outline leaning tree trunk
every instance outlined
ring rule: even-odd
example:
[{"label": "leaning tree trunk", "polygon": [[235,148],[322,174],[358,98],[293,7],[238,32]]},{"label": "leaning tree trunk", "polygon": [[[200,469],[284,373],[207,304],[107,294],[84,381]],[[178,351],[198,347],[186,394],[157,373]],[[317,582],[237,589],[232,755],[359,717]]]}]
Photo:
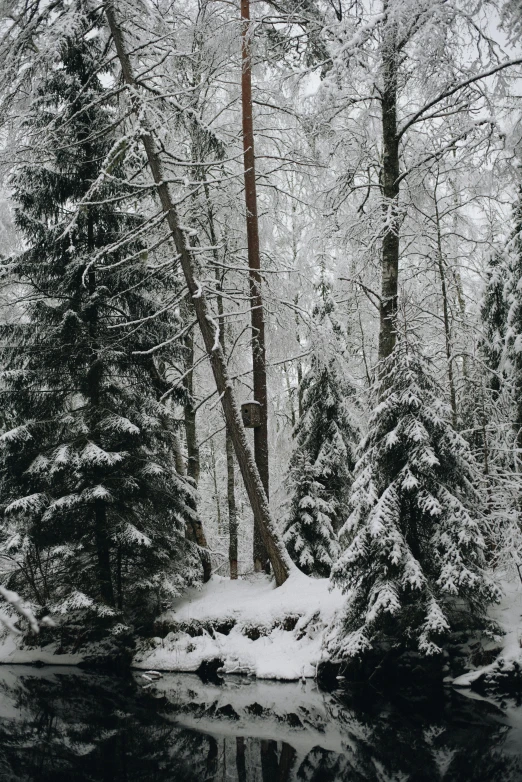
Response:
[{"label": "leaning tree trunk", "polygon": [[139,87],[134,77],[129,57],[125,48],[122,30],[117,21],[112,0],[106,0],[104,8],[122,71],[123,80],[131,89],[134,113],[140,122],[141,138],[160,201],[167,218],[169,229],[177,251],[188,288],[193,300],[197,319],[213,372],[228,428],[232,438],[237,459],[252,508],[255,521],[258,525],[272,565],[277,585],[283,584],[294,567],[271,517],[267,499],[260,476],[248,444],[239,409],[233,390],[222,349],[217,338],[217,325],[212,316],[201,286],[197,284],[198,274],[198,263],[188,244],[184,233],[180,226],[177,213],[168,184],[165,180],[160,152],[141,106],[138,95]]},{"label": "leaning tree trunk", "polygon": [[[399,259],[399,221],[398,217],[399,177],[399,141],[397,131],[397,78],[398,60],[396,24],[388,18],[385,23],[383,44],[382,67],[383,78],[382,103],[382,120],[383,154],[381,180],[385,225],[382,243],[382,275],[380,310],[379,361],[390,355],[394,348],[396,339],[396,325]],[[389,0],[385,0],[384,5],[385,15],[389,7]]]},{"label": "leaning tree trunk", "polygon": [[[265,328],[263,303],[261,294],[260,251],[258,222],[252,99],[250,31],[250,13],[249,0],[241,0],[242,42],[242,110],[245,197],[251,309],[253,375],[253,390],[254,400],[260,404],[261,424],[254,429],[254,455],[266,496],[269,497],[269,465]],[[255,571],[260,572],[265,569],[268,557],[258,523],[254,521],[253,558]]]}]

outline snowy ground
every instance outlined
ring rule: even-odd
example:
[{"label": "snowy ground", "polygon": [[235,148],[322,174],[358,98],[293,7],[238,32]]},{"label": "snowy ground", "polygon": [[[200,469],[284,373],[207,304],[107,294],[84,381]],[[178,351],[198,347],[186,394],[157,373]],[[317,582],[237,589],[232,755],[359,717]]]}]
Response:
[{"label": "snowy ground", "polygon": [[505,634],[501,640],[502,650],[496,660],[489,665],[478,668],[454,679],[453,684],[458,687],[470,687],[472,683],[481,677],[487,675],[500,668],[504,673],[512,670],[515,663],[522,667],[522,585],[518,577],[502,581],[503,598],[500,604],[491,608],[489,613],[503,629]]},{"label": "snowy ground", "polygon": [[[273,582],[264,576],[258,576],[250,580],[233,581],[215,575],[201,590],[191,590],[159,619],[176,627],[164,638],[155,638],[135,655],[133,667],[148,668],[172,671],[196,671],[204,661],[223,659],[223,671],[229,673],[248,673],[262,679],[294,680],[313,677],[322,654],[323,632],[344,599],[338,590],[330,591],[328,579],[310,579],[295,570],[284,584],[276,589]],[[229,632],[222,625],[233,624]],[[257,630],[261,631],[260,637],[256,638]],[[226,632],[219,632],[220,625]],[[193,636],[196,630],[202,634]]]},{"label": "snowy ground", "polygon": [[[133,668],[180,672],[196,672],[204,661],[223,660],[223,673],[246,673],[261,679],[296,680],[314,677],[323,653],[322,645],[325,630],[345,599],[337,589],[330,590],[328,579],[309,579],[296,569],[282,587],[275,588],[274,582],[263,575],[234,581],[215,575],[201,590],[191,589],[160,617],[160,623],[172,628],[164,638],[156,637],[142,642],[133,661]],[[454,686],[468,688],[479,678],[500,671],[509,673],[517,662],[522,670],[522,585],[518,578],[503,582],[504,597],[501,604],[491,609],[491,614],[505,630],[500,656],[491,664],[466,673],[453,681]],[[38,662],[50,665],[76,665],[84,659],[81,654],[56,654],[54,646],[32,649],[19,649],[19,637],[5,633],[0,639],[0,664],[31,664]]]},{"label": "snowy ground", "polygon": [[83,659],[83,655],[79,654],[56,654],[56,645],[52,644],[46,647],[38,647],[34,649],[19,649],[19,636],[8,633],[4,633],[3,637],[0,638],[0,665],[24,664],[29,665],[37,663],[41,663],[47,665],[61,665],[65,666],[78,665]]}]

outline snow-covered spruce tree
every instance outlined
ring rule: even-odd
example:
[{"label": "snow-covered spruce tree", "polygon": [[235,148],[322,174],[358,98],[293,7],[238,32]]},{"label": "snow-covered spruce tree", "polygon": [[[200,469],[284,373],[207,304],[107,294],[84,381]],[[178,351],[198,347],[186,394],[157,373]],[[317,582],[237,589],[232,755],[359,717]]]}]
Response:
[{"label": "snow-covered spruce tree", "polygon": [[514,226],[508,247],[508,261],[505,265],[505,295],[507,308],[504,347],[502,368],[511,387],[514,400],[514,407],[513,428],[518,449],[522,446],[522,193],[519,192],[518,199],[513,210],[513,220]]},{"label": "snow-covered spruce tree", "polygon": [[477,483],[478,472],[467,443],[450,425],[450,412],[434,379],[434,370],[422,355],[414,336],[399,336],[393,352],[382,364],[375,394],[377,403],[370,418],[368,434],[361,444],[350,503],[351,512],[342,533],[348,544],[332,572],[333,581],[347,593],[346,608],[331,629],[327,644],[334,658],[343,659],[361,656],[372,648],[392,642],[407,648],[417,648],[424,656],[439,653],[441,639],[459,625],[482,626],[487,605],[499,598],[499,590],[485,571],[483,527]]},{"label": "snow-covered spruce tree", "polygon": [[491,257],[486,271],[487,275],[487,280],[481,304],[481,316],[483,327],[483,334],[480,344],[481,352],[484,357],[485,363],[491,374],[490,385],[493,392],[498,393],[501,387],[501,383],[499,374],[503,357],[507,325],[508,307],[506,295],[506,281],[510,276],[510,270],[505,258],[499,254],[495,254]]},{"label": "snow-covered spruce tree", "polygon": [[10,412],[10,424],[0,436],[0,550],[18,564],[8,581],[36,603],[66,613],[78,609],[107,615],[119,610],[132,618],[153,614],[163,598],[176,593],[198,570],[195,547],[184,539],[185,522],[192,514],[191,488],[175,471],[172,444],[173,416],[155,392],[154,377],[172,357],[168,347],[154,360],[142,353],[167,339],[179,326],[167,305],[179,286],[174,269],[147,251],[140,234],[143,220],[135,211],[140,195],[127,182],[123,147],[118,147],[111,131],[117,114],[99,77],[104,43],[91,4],[78,0],[74,23],[56,45],[56,61],[39,83],[26,125],[27,149],[11,181],[17,206],[16,218],[27,248],[8,265],[9,278],[27,291],[24,323],[3,327],[0,342],[3,346],[1,383],[3,404]]},{"label": "snow-covered spruce tree", "polygon": [[346,358],[346,336],[335,314],[335,304],[327,290],[320,306],[316,307],[314,314],[315,324],[310,368],[302,382],[301,389],[303,414],[294,431],[295,447],[289,463],[288,484],[290,496],[290,508],[285,524],[284,539],[291,557],[305,574],[320,577],[328,577],[332,566],[339,554],[338,531],[342,525],[355,463],[355,452],[359,438],[355,389],[348,373]]}]

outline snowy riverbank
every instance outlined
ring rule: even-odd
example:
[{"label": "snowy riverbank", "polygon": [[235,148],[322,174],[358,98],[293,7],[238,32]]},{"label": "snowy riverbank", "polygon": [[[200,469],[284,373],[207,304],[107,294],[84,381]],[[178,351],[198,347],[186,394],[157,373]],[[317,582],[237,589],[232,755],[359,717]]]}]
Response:
[{"label": "snowy riverbank", "polygon": [[191,590],[158,620],[158,624],[171,629],[164,638],[156,637],[143,643],[134,658],[133,667],[175,671],[195,672],[205,663],[218,659],[222,660],[223,673],[247,673],[263,679],[295,680],[315,676],[317,666],[322,658],[323,633],[344,599],[337,589],[331,590],[328,580],[308,578],[298,571],[294,571],[288,580],[278,589],[266,576],[257,576],[249,580],[232,581],[215,575],[201,590]]},{"label": "snowy riverbank", "polygon": [[[219,661],[220,673],[240,673],[267,680],[301,680],[315,677],[319,663],[325,660],[323,645],[325,631],[345,599],[338,589],[331,589],[328,579],[312,579],[295,570],[283,586],[276,588],[273,581],[263,575],[233,581],[216,575],[200,589],[191,589],[156,621],[158,636],[139,640],[131,664],[133,668],[178,672],[196,672]],[[491,609],[491,615],[505,632],[500,640],[471,645],[468,650],[469,657],[491,655],[487,665],[477,665],[455,679],[445,678],[457,687],[487,690],[519,689],[522,667],[522,586],[519,580],[503,581],[504,596],[501,603]],[[21,647],[21,637],[6,633],[0,640],[0,664],[79,665],[95,652],[95,648],[64,654],[58,643],[33,648]]]},{"label": "snowy riverbank", "polygon": [[75,666],[83,662],[84,655],[77,653],[59,653],[57,643],[52,643],[44,647],[26,648],[20,648],[20,636],[7,633],[0,639],[0,665],[32,665],[36,664],[66,666]]},{"label": "snowy riverbank", "polygon": [[481,686],[485,689],[500,687],[511,682],[516,686],[516,681],[522,682],[522,585],[518,576],[502,582],[503,597],[500,603],[490,609],[490,615],[497,622],[504,632],[504,636],[500,640],[498,645],[499,650],[493,662],[483,666],[479,666],[453,680],[454,687],[475,688]]}]

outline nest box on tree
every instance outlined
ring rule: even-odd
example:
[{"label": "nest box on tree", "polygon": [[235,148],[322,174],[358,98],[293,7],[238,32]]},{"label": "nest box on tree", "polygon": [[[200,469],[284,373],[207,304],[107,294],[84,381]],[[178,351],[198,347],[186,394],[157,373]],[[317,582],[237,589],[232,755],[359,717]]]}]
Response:
[{"label": "nest box on tree", "polygon": [[241,404],[241,410],[243,423],[246,428],[255,428],[261,426],[261,404],[256,401],[249,401]]}]

